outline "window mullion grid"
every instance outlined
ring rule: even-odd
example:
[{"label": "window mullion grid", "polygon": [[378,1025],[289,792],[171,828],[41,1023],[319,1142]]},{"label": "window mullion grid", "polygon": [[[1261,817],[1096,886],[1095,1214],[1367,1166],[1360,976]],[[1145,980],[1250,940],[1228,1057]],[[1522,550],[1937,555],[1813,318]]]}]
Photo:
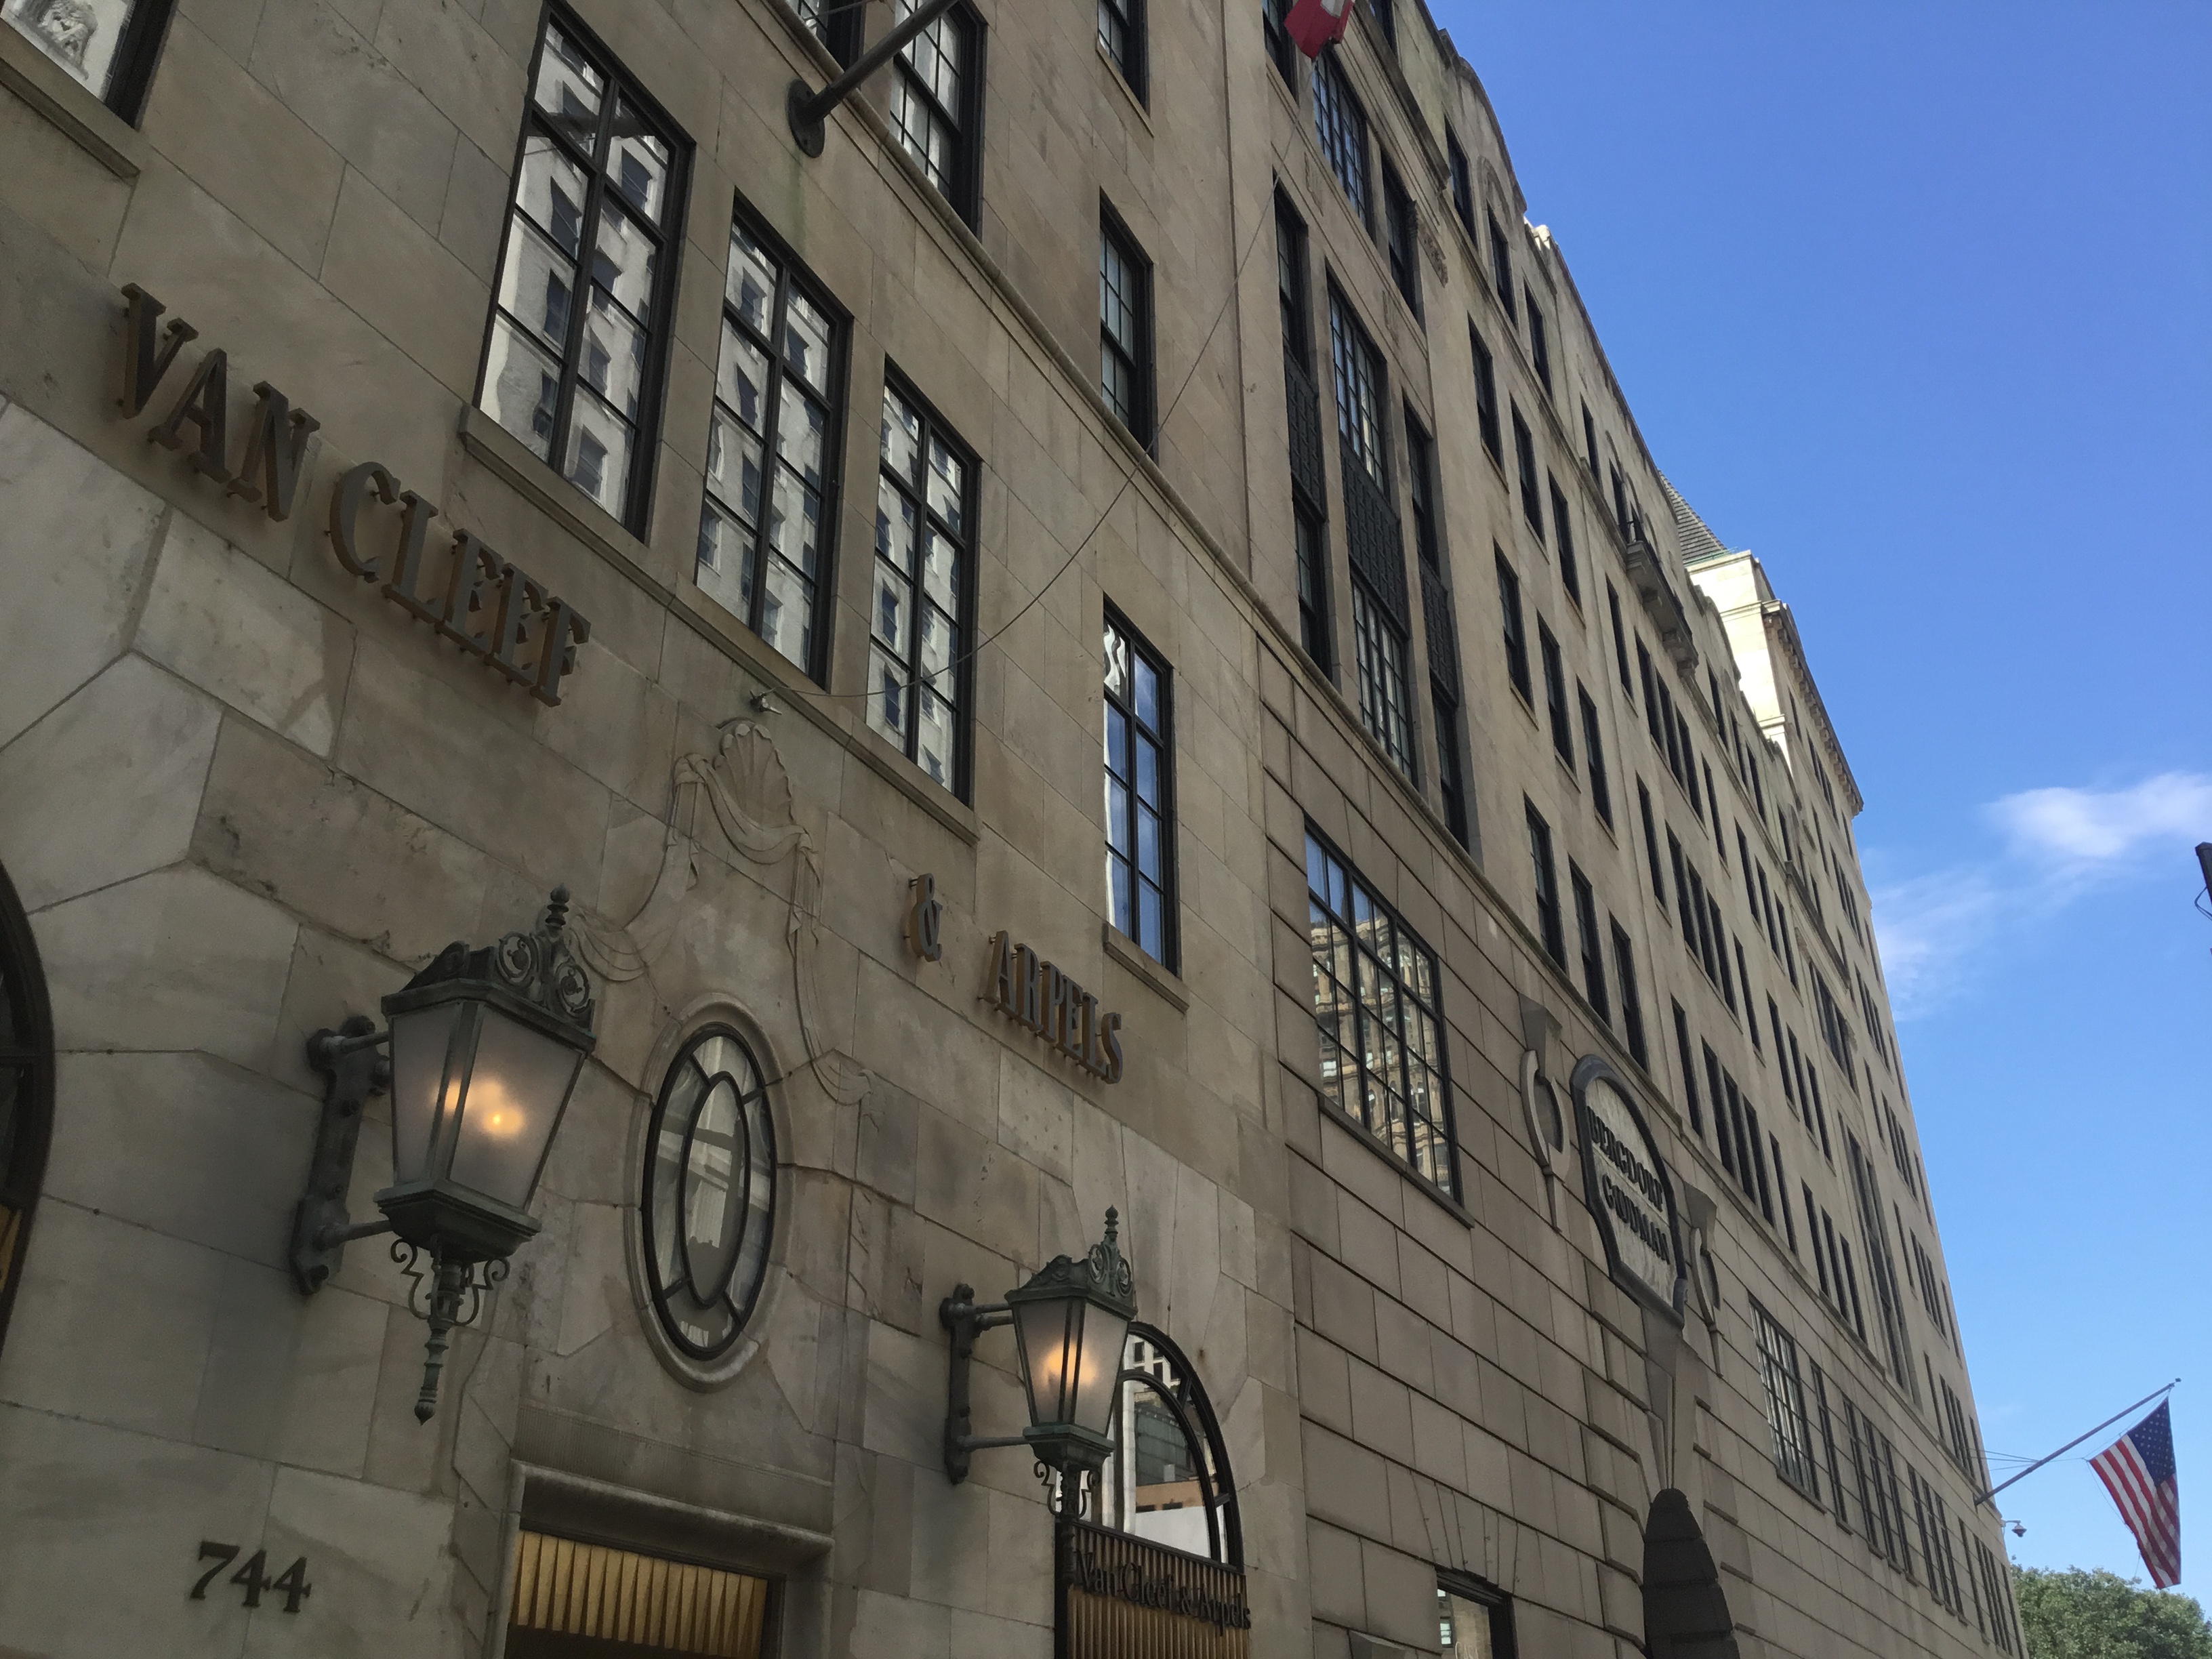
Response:
[{"label": "window mullion grid", "polygon": [[[872,623],[872,644],[896,665],[905,685],[901,698],[902,751],[910,761],[916,757],[921,684],[920,642],[922,631],[921,607],[924,602],[917,572],[902,568],[879,545],[877,555],[879,580],[886,570],[904,592],[907,639],[902,651],[888,650]],[[925,556],[922,538],[935,532],[925,502],[916,497],[908,481],[898,477],[885,462],[879,461],[879,477],[891,483],[902,500],[912,507],[919,532],[914,555],[918,560]],[[926,466],[930,429],[925,418],[918,448],[922,465]]]},{"label": "window mullion grid", "polygon": [[[603,86],[599,122],[590,154],[582,163],[587,177],[584,200],[581,205],[566,336],[562,343],[556,403],[549,445],[549,462],[563,479],[570,477],[566,458],[581,370],[583,337],[590,307],[591,256],[595,246],[606,184],[605,157],[611,143],[614,117],[622,98],[618,82],[595,62],[592,67],[600,74]],[[552,123],[532,116],[540,131],[547,132],[562,152],[574,160],[574,151],[562,143]],[[633,466],[636,459],[634,444],[629,459]]]}]

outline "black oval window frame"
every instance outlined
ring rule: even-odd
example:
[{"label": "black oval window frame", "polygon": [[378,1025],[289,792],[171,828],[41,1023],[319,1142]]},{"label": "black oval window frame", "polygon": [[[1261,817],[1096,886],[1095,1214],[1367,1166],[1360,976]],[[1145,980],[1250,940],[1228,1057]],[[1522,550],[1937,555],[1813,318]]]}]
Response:
[{"label": "black oval window frame", "polygon": [[[742,1339],[757,1307],[771,1262],[778,1198],[775,1121],[768,1099],[769,1074],[743,1033],[723,1023],[703,1026],[686,1038],[665,1072],[647,1127],[639,1214],[645,1277],[662,1334],[683,1358],[698,1365],[710,1365],[725,1358]],[[729,1300],[727,1283],[715,1300],[727,1302],[735,1316],[728,1336],[715,1346],[703,1346],[684,1334],[671,1309],[655,1242],[658,1153],[672,1091],[688,1066],[696,1070],[703,1081],[699,1097],[701,1109],[721,1077],[738,1081],[728,1072],[708,1073],[695,1058],[704,1045],[718,1037],[734,1043],[752,1071],[753,1093],[737,1090],[736,1107],[751,1168],[750,1153],[764,1151],[769,1165],[769,1194],[764,1224],[767,1234],[758,1269],[741,1303]],[[757,1097],[762,1102],[761,1134],[756,1138],[745,1119],[747,1103]],[[696,1115],[685,1130],[684,1170],[687,1176],[696,1127]],[[679,1242],[678,1250],[689,1273],[690,1250]],[[680,1216],[683,1192],[680,1184],[674,1196]],[[733,1249],[742,1255],[744,1228]],[[750,1225],[751,1206],[747,1197],[747,1226]]]},{"label": "black oval window frame", "polygon": [[6,997],[16,1040],[12,1047],[0,1047],[0,1067],[15,1073],[20,1080],[14,1133],[9,1144],[0,1146],[0,1201],[16,1215],[6,1257],[0,1260],[0,1346],[4,1344],[25,1259],[50,1145],[56,1073],[52,1012],[42,963],[27,915],[3,866],[0,867],[0,996]]}]

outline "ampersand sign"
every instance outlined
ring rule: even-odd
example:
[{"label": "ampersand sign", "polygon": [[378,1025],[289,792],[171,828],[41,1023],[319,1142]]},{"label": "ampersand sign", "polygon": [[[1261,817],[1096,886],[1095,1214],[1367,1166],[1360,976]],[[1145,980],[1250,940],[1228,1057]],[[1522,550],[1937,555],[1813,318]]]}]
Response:
[{"label": "ampersand sign", "polygon": [[922,960],[932,962],[942,960],[941,922],[943,906],[935,896],[933,874],[922,874],[911,879],[909,885],[913,896],[906,916],[906,938],[910,949]]}]

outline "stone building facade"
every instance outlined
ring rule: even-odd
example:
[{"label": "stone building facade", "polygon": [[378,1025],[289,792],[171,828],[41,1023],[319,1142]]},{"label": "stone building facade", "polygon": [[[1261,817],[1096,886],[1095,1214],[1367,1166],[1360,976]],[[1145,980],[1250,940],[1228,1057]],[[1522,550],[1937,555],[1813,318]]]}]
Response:
[{"label": "stone building facade", "polygon": [[[1646,450],[1553,240],[1533,228],[1481,83],[1416,0],[1370,0],[1316,61],[1290,44],[1282,8],[957,6],[827,119],[817,156],[794,137],[789,86],[821,87],[908,9],[733,0],[5,0],[0,54],[0,1620],[3,1653],[931,1656],[2018,1653],[1965,1366],[1851,835],[1860,800],[1786,605],[1675,495]],[[293,1249],[331,1083],[309,1039],[380,1007],[447,946],[527,931],[559,884],[596,1036],[530,1203],[539,1226],[453,1339],[432,1417],[417,1420],[427,1329],[385,1238],[354,1240],[322,1283]],[[1018,1449],[946,1474],[947,1297],[998,1293],[1091,1243],[1112,1206],[1139,1304],[1084,1553]],[[971,1373],[975,1431],[1010,1437],[1026,1418],[1013,1339],[985,1333]],[[374,1096],[342,1202],[358,1222],[392,1178],[392,1097]],[[1032,964],[1068,1024],[1008,1016],[994,974]]]}]

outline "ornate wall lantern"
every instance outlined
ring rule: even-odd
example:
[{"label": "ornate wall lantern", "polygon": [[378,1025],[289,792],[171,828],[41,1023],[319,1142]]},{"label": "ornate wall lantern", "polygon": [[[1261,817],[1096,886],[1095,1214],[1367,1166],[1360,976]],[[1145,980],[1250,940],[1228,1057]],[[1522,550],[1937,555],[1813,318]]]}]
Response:
[{"label": "ornate wall lantern", "polygon": [[[565,941],[568,890],[556,887],[537,928],[474,951],[456,941],[380,1006],[389,1023],[383,1032],[359,1015],[308,1039],[308,1060],[330,1079],[309,1185],[296,1213],[290,1260],[301,1292],[312,1295],[331,1278],[348,1240],[392,1232],[392,1257],[414,1282],[409,1307],[430,1327],[417,1420],[431,1417],[450,1330],[477,1317],[483,1291],[506,1276],[507,1257],[540,1229],[527,1210],[585,1058],[595,1045],[590,982]],[[344,1205],[366,1099],[388,1089],[392,1096],[392,1183],[374,1196],[384,1219],[354,1224]],[[430,1261],[427,1302],[417,1261],[426,1253]]]},{"label": "ornate wall lantern", "polygon": [[[1058,1256],[997,1304],[976,1304],[973,1286],[961,1284],[940,1306],[940,1320],[952,1336],[944,1443],[945,1471],[954,1484],[965,1480],[975,1449],[1024,1445],[1031,1449],[1045,1477],[1058,1476],[1053,1502],[1058,1513],[1080,1516],[1089,1486],[1114,1448],[1110,1428],[1127,1332],[1137,1312],[1133,1270],[1118,1249],[1118,1212],[1108,1208],[1103,1238],[1080,1261]],[[969,1371],[975,1339],[982,1331],[1012,1323],[1030,1423],[1018,1437],[980,1437],[970,1435]]]}]

